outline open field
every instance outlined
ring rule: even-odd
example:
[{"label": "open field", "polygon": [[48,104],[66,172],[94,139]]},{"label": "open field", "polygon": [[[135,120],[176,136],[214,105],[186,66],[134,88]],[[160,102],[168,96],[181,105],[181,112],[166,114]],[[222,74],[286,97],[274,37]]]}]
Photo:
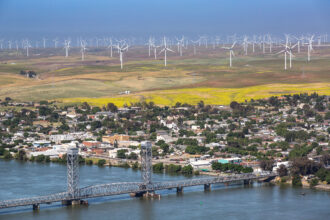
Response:
[{"label": "open field", "polygon": [[87,102],[93,105],[100,106],[104,106],[108,103],[111,102],[118,106],[122,106],[126,104],[134,103],[142,101],[153,102],[158,105],[174,106],[178,102],[182,103],[195,104],[202,100],[207,104],[214,105],[229,105],[231,101],[235,101],[244,102],[245,100],[256,99],[260,99],[272,96],[279,96],[285,94],[308,93],[316,92],[321,95],[330,95],[330,83],[312,83],[310,84],[270,84],[259,86],[255,86],[240,88],[205,88],[201,87],[197,88],[172,89],[168,90],[162,90],[143,92],[131,95],[123,95],[111,98],[110,97],[92,98],[70,98],[61,100],[65,103],[74,103]]},{"label": "open field", "polygon": [[[312,55],[312,62],[306,63],[306,47],[293,59],[293,69],[283,71],[284,59],[282,55],[262,54],[260,51],[253,55],[244,56],[241,48],[236,49],[232,68],[228,67],[228,54],[220,48],[213,49],[199,48],[196,57],[192,53],[192,48],[185,51],[183,58],[176,54],[169,54],[168,61],[168,68],[163,66],[162,54],[158,60],[153,60],[153,56],[148,57],[147,48],[138,47],[129,50],[124,56],[124,70],[120,70],[118,54],[114,52],[114,58],[109,58],[107,50],[91,49],[88,53],[85,61],[81,61],[79,51],[73,48],[69,58],[64,58],[62,49],[49,49],[37,51],[33,51],[37,56],[24,57],[21,50],[19,57],[14,53],[0,52],[0,98],[10,97],[22,101],[55,100],[66,103],[86,101],[96,105],[103,105],[109,102],[113,102],[120,106],[141,100],[152,101],[161,105],[172,105],[177,102],[194,104],[201,100],[209,104],[228,104],[234,100],[241,101],[278,95],[305,92],[316,92],[323,94],[330,95],[330,48],[326,47],[316,48]],[[22,70],[33,70],[38,74],[38,78],[30,79],[18,74]],[[126,90],[130,90],[131,95],[119,95]]]}]

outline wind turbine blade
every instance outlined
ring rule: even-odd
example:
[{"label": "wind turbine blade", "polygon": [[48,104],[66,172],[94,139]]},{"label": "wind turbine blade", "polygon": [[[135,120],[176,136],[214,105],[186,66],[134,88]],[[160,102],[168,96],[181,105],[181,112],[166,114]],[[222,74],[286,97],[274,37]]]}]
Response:
[{"label": "wind turbine blade", "polygon": [[279,52],[275,54],[275,55],[285,52],[285,50],[283,50]]}]

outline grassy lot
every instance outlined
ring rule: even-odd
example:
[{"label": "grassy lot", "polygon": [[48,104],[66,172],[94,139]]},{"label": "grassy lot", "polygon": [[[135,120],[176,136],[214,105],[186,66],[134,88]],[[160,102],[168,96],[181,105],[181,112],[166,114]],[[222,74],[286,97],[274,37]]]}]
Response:
[{"label": "grassy lot", "polygon": [[216,105],[228,105],[232,101],[244,102],[245,100],[256,99],[260,99],[272,96],[278,96],[286,94],[307,93],[311,93],[316,92],[323,95],[330,95],[330,83],[315,83],[313,84],[271,84],[240,88],[207,88],[207,87],[179,89],[161,90],[145,92],[142,92],[130,95],[124,95],[113,97],[89,98],[76,98],[62,99],[62,102],[67,103],[76,103],[87,102],[93,105],[99,106],[103,106],[110,102],[114,103],[119,106],[128,105],[142,101],[151,101],[158,105],[174,106],[178,102],[182,103],[195,104],[202,100],[207,104]]},{"label": "grassy lot", "polygon": [[[233,100],[243,101],[246,99],[267,97],[273,95],[287,94],[305,92],[317,92],[329,95],[330,71],[330,48],[317,49],[312,56],[312,62],[307,64],[305,51],[295,57],[293,61],[293,68],[286,71],[282,70],[284,61],[281,55],[262,54],[245,56],[240,51],[236,51],[232,68],[228,68],[228,55],[225,51],[200,48],[197,56],[192,56],[192,49],[184,52],[184,56],[180,57],[176,54],[170,54],[168,58],[168,67],[164,69],[162,56],[157,60],[147,56],[147,50],[132,49],[124,55],[124,70],[120,70],[118,56],[115,52],[113,58],[106,56],[107,50],[90,50],[85,61],[81,62],[79,51],[73,50],[68,58],[64,58],[63,50],[59,50],[36,51],[40,56],[23,57],[23,52],[18,56],[4,52],[0,52],[0,99],[10,97],[20,101],[57,100],[67,103],[86,101],[99,105],[103,105],[111,101],[121,106],[126,103],[136,102],[142,100],[153,101],[157,104],[164,105],[170,105],[180,102],[196,103],[202,99],[208,104],[227,104]],[[38,79],[29,79],[19,74],[20,70],[33,70],[38,73]],[[125,90],[131,90],[131,95],[118,95]]]}]

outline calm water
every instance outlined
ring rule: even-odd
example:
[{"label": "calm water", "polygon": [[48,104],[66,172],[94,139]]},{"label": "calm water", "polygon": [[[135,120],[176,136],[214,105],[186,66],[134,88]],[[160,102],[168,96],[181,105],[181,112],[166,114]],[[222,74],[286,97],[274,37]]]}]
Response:
[{"label": "calm water", "polygon": [[[227,187],[222,185],[212,186],[212,192],[204,192],[202,187],[185,188],[183,195],[177,195],[174,190],[165,190],[160,192],[163,197],[159,200],[147,200],[139,198],[131,198],[127,195],[93,199],[89,199],[90,206],[67,207],[56,204],[41,206],[41,211],[33,212],[31,207],[24,207],[8,210],[0,210],[0,219],[17,219],[21,220],[32,219],[71,219],[75,220],[82,219],[90,220],[99,219],[119,219],[123,220],[132,219],[239,219],[330,219],[330,193],[306,189],[255,184],[253,186],[235,185]],[[15,161],[6,161],[0,160],[0,200],[40,195],[58,192],[66,190],[66,166],[55,164],[22,163]],[[140,180],[140,172],[130,169],[89,166],[82,166],[80,170],[80,186],[103,183]],[[182,176],[154,175],[153,180],[176,180],[186,178]],[[306,192],[305,196],[301,196],[301,192]]]}]

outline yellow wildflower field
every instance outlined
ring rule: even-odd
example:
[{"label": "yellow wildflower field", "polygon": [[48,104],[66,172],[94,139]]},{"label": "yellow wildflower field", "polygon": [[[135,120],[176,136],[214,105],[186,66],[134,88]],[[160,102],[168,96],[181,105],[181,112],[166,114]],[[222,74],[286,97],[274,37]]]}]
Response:
[{"label": "yellow wildflower field", "polygon": [[111,102],[120,107],[141,101],[153,102],[158,105],[163,106],[172,106],[179,102],[181,103],[196,104],[200,101],[203,100],[205,104],[216,105],[227,105],[234,101],[243,102],[246,100],[267,98],[273,96],[280,96],[286,94],[309,93],[315,92],[321,95],[330,95],[330,83],[312,83],[308,84],[271,84],[240,88],[204,88],[206,87],[175,89],[161,90],[142,92],[126,95],[120,95],[111,97],[89,98],[83,98],[85,97],[64,99],[58,100],[64,103],[78,103],[87,102],[92,105],[99,106],[103,106],[110,102]]}]

